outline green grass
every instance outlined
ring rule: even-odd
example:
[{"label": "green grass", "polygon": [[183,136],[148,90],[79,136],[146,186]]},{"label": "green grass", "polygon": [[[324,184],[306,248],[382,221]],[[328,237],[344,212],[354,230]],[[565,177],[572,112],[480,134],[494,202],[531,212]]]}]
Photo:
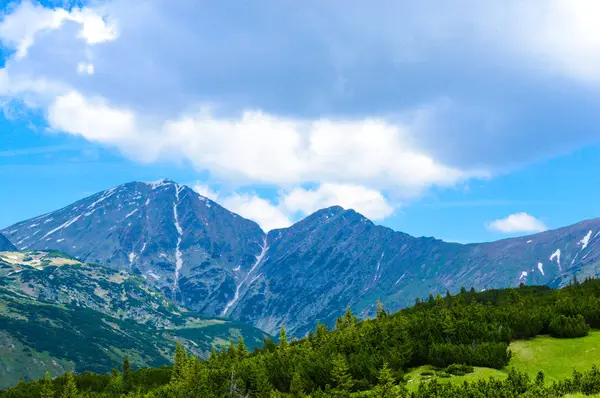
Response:
[{"label": "green grass", "polygon": [[533,377],[540,370],[544,371],[547,380],[551,381],[561,379],[572,374],[573,369],[580,371],[589,370],[595,362],[600,367],[600,330],[590,331],[589,335],[583,338],[567,339],[558,339],[547,336],[539,336],[530,340],[512,342],[511,347],[513,354],[510,365],[525,371]]},{"label": "green grass", "polygon": [[[539,336],[533,339],[513,342],[510,347],[513,355],[508,368],[500,370],[487,368],[475,367],[473,373],[462,376],[453,376],[449,378],[438,378],[438,382],[445,383],[461,384],[465,381],[471,381],[482,378],[496,377],[501,379],[506,378],[509,366],[526,372],[533,378],[542,369],[548,382],[559,380],[572,375],[573,369],[580,371],[589,370],[595,362],[600,367],[600,330],[592,330],[587,337],[571,339],[558,339],[547,336]],[[404,376],[408,382],[407,386],[410,391],[415,390],[420,382],[430,380],[432,376],[422,376],[421,373],[435,370],[432,366],[427,365],[412,369]],[[582,397],[584,395],[570,395],[571,398]]]}]

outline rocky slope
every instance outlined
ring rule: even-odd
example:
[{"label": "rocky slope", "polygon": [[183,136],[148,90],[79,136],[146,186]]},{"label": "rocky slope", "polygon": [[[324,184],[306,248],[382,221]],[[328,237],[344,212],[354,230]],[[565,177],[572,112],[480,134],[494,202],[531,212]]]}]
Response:
[{"label": "rocky slope", "polygon": [[298,336],[312,329],[318,320],[330,323],[350,305],[355,312],[367,317],[373,313],[377,297],[390,309],[413,303],[416,297],[473,287],[477,289],[532,284],[564,285],[576,274],[580,277],[599,275],[600,245],[600,220],[590,220],[567,227],[526,237],[488,243],[463,245],[429,238],[418,238],[377,225],[356,212],[336,207],[321,210],[288,228],[264,233],[256,224],[233,213],[186,187],[167,180],[154,183],[129,183],[97,194],[52,213],[19,223],[1,231],[20,248],[55,249],[65,251],[81,260],[102,262],[114,269],[137,274],[188,308],[210,315],[225,315],[254,324],[272,334],[283,324]]},{"label": "rocky slope", "polygon": [[208,356],[212,346],[221,347],[242,335],[250,347],[262,344],[265,334],[252,326],[217,318],[211,318],[186,311],[167,300],[161,292],[149,286],[141,277],[91,264],[82,263],[61,253],[36,251],[16,252],[0,252],[0,388],[14,384],[22,374],[29,378],[40,378],[47,369],[54,375],[73,369],[107,372],[122,361],[123,354],[127,353],[135,366],[161,366],[169,363],[176,339],[202,357]]},{"label": "rocky slope", "polygon": [[15,246],[13,245],[12,244],[4,235],[0,234],[0,251],[5,251],[16,250]]}]

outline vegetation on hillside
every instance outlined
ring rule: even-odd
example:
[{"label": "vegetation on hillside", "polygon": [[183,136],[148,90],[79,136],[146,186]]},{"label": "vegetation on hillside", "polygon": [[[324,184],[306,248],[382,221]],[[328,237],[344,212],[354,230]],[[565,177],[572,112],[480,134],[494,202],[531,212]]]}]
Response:
[{"label": "vegetation on hillside", "polygon": [[[319,324],[314,332],[300,340],[288,341],[285,329],[281,329],[279,343],[266,339],[262,348],[249,353],[242,339],[219,352],[213,352],[209,360],[203,361],[189,354],[179,345],[175,350],[175,365],[171,368],[147,369],[131,373],[127,360],[121,372],[113,371],[112,375],[85,374],[80,376],[66,375],[50,382],[53,391],[62,397],[70,379],[74,379],[81,396],[110,397],[120,396],[141,397],[223,397],[237,396],[388,397],[478,397],[528,397],[561,396],[574,393],[592,394],[600,393],[600,373],[595,366],[584,372],[575,371],[571,377],[549,384],[541,372],[532,380],[527,373],[511,370],[505,380],[488,379],[460,385],[438,383],[435,378],[409,393],[405,387],[404,373],[408,368],[428,364],[445,369],[439,371],[439,377],[470,372],[473,365],[500,369],[507,365],[511,357],[510,341],[551,333],[559,337],[587,335],[589,327],[600,328],[600,280],[590,280],[580,283],[575,280],[570,286],[557,291],[544,287],[526,287],[480,292],[462,290],[457,296],[431,297],[426,301],[420,300],[411,308],[390,315],[379,305],[375,319],[360,322],[349,310],[338,319],[334,330],[328,330],[327,325]],[[0,397],[38,397],[48,380],[21,384]]]}]

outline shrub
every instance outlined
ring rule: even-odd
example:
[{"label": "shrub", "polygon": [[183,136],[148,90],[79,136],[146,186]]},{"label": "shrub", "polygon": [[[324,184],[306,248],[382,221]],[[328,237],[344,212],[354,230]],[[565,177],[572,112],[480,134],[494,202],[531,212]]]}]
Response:
[{"label": "shrub", "polygon": [[475,372],[473,366],[466,365],[462,364],[452,364],[445,368],[444,371],[449,374],[457,376],[463,376],[466,374]]},{"label": "shrub", "polygon": [[564,315],[558,315],[552,319],[549,325],[550,334],[554,337],[561,338],[574,338],[587,336],[590,328],[581,314],[573,317],[568,317]]}]

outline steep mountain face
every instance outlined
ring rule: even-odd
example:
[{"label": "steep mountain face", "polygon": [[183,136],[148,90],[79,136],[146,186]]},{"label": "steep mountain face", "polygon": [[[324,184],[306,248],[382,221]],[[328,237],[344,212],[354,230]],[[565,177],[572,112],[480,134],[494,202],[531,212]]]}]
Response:
[{"label": "steep mountain face", "polygon": [[4,235],[0,234],[0,251],[9,251],[16,250],[15,246],[13,245],[12,244]]},{"label": "steep mountain face", "polygon": [[297,335],[303,335],[313,328],[316,320],[332,324],[347,305],[363,316],[373,315],[377,298],[381,299],[387,308],[394,309],[412,304],[417,297],[425,298],[431,293],[457,292],[461,287],[482,289],[512,286],[520,284],[546,284],[557,287],[568,283],[575,273],[580,277],[600,275],[599,263],[600,259],[600,220],[586,221],[572,226],[527,237],[489,243],[464,245],[445,242],[431,238],[417,238],[376,225],[356,212],[335,207],[319,211],[289,228],[271,231],[268,236],[266,253],[231,312],[233,318],[251,322],[266,331],[274,333],[281,324],[285,324]]},{"label": "steep mountain face", "polygon": [[473,287],[478,290],[526,284],[545,284],[555,287],[564,285],[576,274],[580,277],[600,275],[600,220],[590,220],[571,226],[530,236],[488,243],[463,245],[429,238],[416,238],[375,224],[356,212],[336,207],[321,210],[288,228],[271,231],[266,236],[256,224],[230,212],[184,186],[166,180],[154,183],[130,183],[99,193],[56,212],[17,224],[2,231],[20,248],[60,249],[82,260],[103,262],[114,269],[136,273],[188,308],[210,315],[222,315],[252,323],[270,333],[275,333],[282,323],[298,337],[313,328],[318,320],[332,324],[348,305],[363,317],[373,314],[378,297],[390,309],[411,304],[418,297]]},{"label": "steep mountain face", "polygon": [[36,251],[21,252],[0,252],[0,378],[0,388],[15,384],[20,376],[32,379],[43,377],[45,370],[57,375],[73,369],[107,372],[122,361],[122,356],[127,353],[135,366],[160,366],[170,363],[176,339],[201,357],[207,357],[212,346],[222,347],[242,335],[250,347],[262,344],[265,333],[249,325],[203,316],[178,307],[164,297],[162,293],[146,284],[143,278],[96,265],[82,263],[61,253]]},{"label": "steep mountain face", "polygon": [[151,183],[133,182],[98,193],[57,211],[9,227],[5,232],[19,249],[60,250],[86,262],[97,262],[115,269],[138,274],[187,307],[207,314],[218,315],[222,313],[230,297],[234,296],[238,280],[242,280],[260,252],[265,235],[258,225],[231,212],[187,187],[168,180],[163,180]]}]

